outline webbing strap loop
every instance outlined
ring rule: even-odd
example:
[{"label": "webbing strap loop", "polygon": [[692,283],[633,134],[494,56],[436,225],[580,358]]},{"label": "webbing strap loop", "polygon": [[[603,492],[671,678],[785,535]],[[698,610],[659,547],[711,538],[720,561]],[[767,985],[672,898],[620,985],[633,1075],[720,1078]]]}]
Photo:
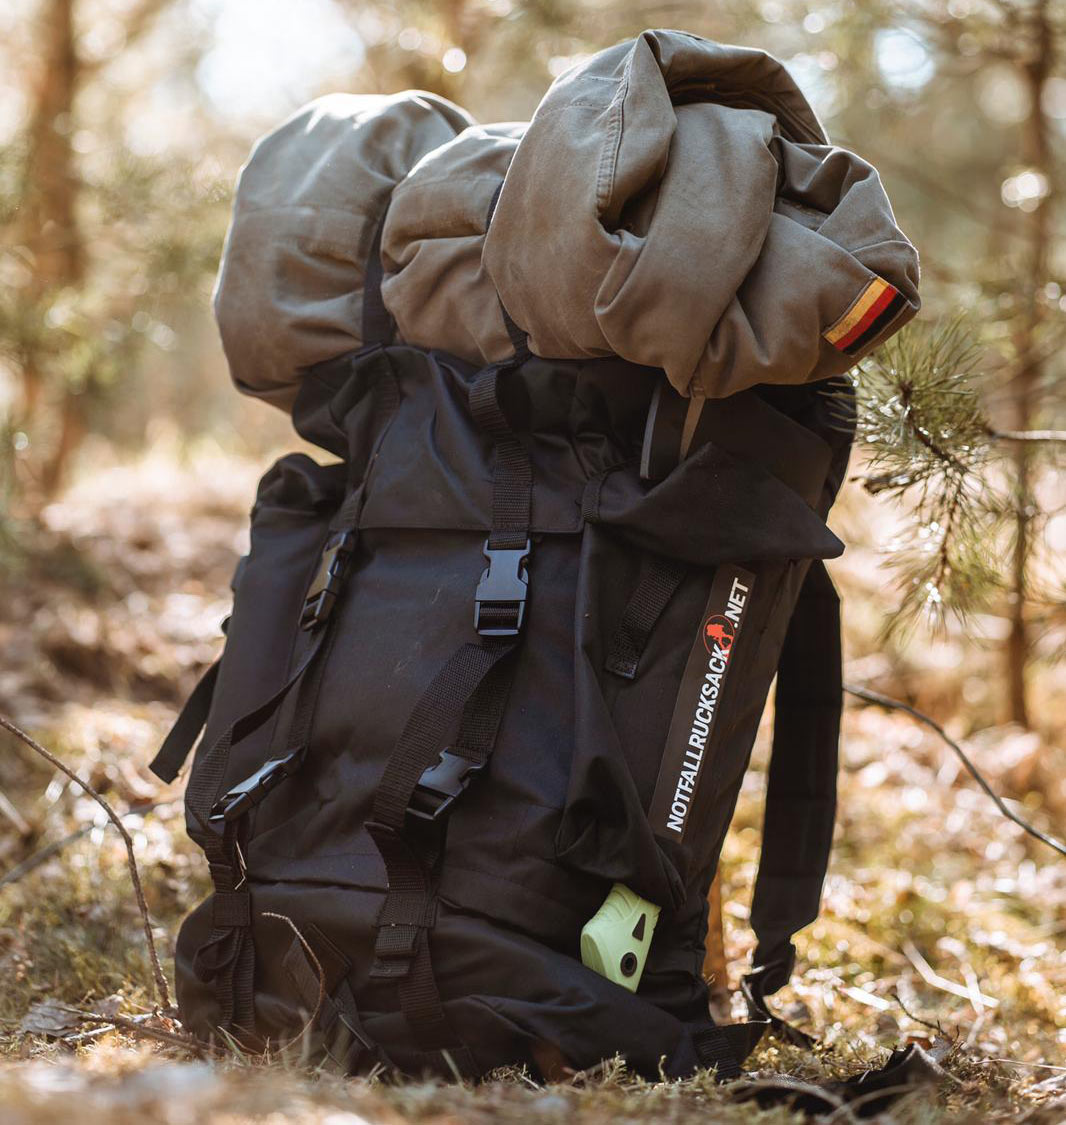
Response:
[{"label": "webbing strap loop", "polygon": [[605,665],[607,671],[630,680],[635,679],[640,660],[655,627],[672,598],[691,568],[681,562],[656,555],[644,554],[638,581],[625,607],[617,629],[609,644]]},{"label": "webbing strap loop", "polygon": [[692,1039],[700,1064],[705,1067],[715,1067],[717,1080],[724,1081],[741,1077],[742,1065],[760,1040],[768,1025],[765,1021],[754,1021],[742,1023],[715,1025],[709,1021],[693,1030]]},{"label": "webbing strap loop", "polygon": [[760,966],[742,977],[740,985],[751,1019],[763,1021],[778,1037],[794,1045],[809,1049],[817,1043],[816,1038],[789,1023],[771,1011],[766,1000],[766,993],[776,991],[784,984],[778,983],[783,975],[786,984],[791,974],[791,963],[786,970],[781,966]]},{"label": "webbing strap loop", "polygon": [[171,783],[177,776],[205,726],[213,699],[221,662],[218,658],[205,672],[188,698],[161,747],[148,768],[165,783]]},{"label": "webbing strap loop", "polygon": [[[254,981],[255,953],[251,935],[251,906],[248,894],[238,892],[245,878],[236,836],[241,817],[302,761],[301,750],[272,761],[227,793],[219,806],[214,799],[225,775],[231,747],[254,732],[275,715],[293,689],[308,676],[316,686],[332,630],[325,628],[309,635],[310,642],[301,660],[286,682],[258,707],[233,722],[197,762],[187,786],[186,805],[196,825],[190,833],[203,849],[209,864],[218,909],[211,935],[194,957],[194,969],[204,981],[212,982],[220,1010],[221,1027],[251,1030],[254,1023]],[[244,906],[230,895],[240,894]]]},{"label": "webbing strap loop", "polygon": [[495,451],[493,478],[491,526],[486,547],[492,550],[517,551],[528,548],[532,517],[533,474],[529,455],[512,428],[499,402],[500,373],[509,364],[488,366],[477,377],[471,386],[469,394],[470,411],[475,424],[492,439]]}]

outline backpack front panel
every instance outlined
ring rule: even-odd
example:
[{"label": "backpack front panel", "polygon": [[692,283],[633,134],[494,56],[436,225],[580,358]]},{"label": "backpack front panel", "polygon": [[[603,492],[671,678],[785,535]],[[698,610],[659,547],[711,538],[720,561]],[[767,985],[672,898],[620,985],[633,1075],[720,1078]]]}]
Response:
[{"label": "backpack front panel", "polygon": [[[575,373],[538,361],[517,380],[511,410],[535,430],[522,432],[536,479],[528,618],[492,760],[451,811],[439,884],[440,914],[430,939],[439,985],[454,1023],[484,1046],[478,1056],[485,1069],[535,1055],[539,1039],[565,1043],[573,1065],[590,1065],[625,1041],[617,1016],[624,1008],[645,1023],[663,1018],[662,1038],[628,1053],[692,1055],[681,1025],[706,1008],[706,989],[699,977],[706,894],[802,575],[801,559],[834,553],[837,545],[803,498],[757,465],[715,449],[682,464],[669,481],[653,488],[640,481],[632,454],[632,416],[619,426],[604,404],[617,408],[593,364]],[[364,827],[381,774],[417,698],[458,645],[474,639],[473,600],[491,508],[492,448],[463,409],[473,372],[447,357],[395,348],[351,359],[332,403],[316,413],[321,426],[371,444],[341,468],[311,469],[302,464],[306,508],[300,518],[260,505],[234,618],[207,738],[276,689],[301,652],[300,607],[338,497],[338,474],[360,495],[357,541],[339,603],[304,764],[249,817],[242,845],[255,918],[257,1031],[275,1041],[299,1028],[307,1006],[277,951],[287,949],[271,911],[322,934],[350,963],[346,976],[369,1028],[375,1025],[396,1060],[405,1050],[394,990],[366,979],[385,868]],[[756,573],[759,593],[723,703],[723,719],[684,849],[657,839],[646,816],[688,648],[700,624],[716,566],[739,562]],[[639,992],[635,997],[579,964],[579,932],[617,879],[664,908]],[[691,569],[652,630],[636,678],[621,682],[604,668],[605,649],[639,577],[642,554],[654,549]],[[216,1017],[208,982],[197,980],[192,961],[211,926],[208,906],[190,917],[178,942],[179,998],[192,1027],[209,1035]],[[232,749],[223,787],[234,784],[284,747],[291,706],[268,729]],[[646,373],[638,371],[618,396],[640,406]],[[358,383],[390,383],[398,393],[386,406]],[[490,943],[511,934],[495,960],[485,955]],[[329,504],[306,481],[328,481]],[[732,497],[742,487],[751,504],[739,508]],[[440,731],[442,748],[455,732]]]}]

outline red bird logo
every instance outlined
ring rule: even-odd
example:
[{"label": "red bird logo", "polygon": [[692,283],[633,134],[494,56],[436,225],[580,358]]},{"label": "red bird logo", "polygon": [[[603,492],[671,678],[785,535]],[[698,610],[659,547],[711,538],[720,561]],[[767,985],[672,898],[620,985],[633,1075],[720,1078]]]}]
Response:
[{"label": "red bird logo", "polygon": [[703,635],[704,643],[708,653],[714,654],[716,646],[721,649],[722,653],[728,656],[735,637],[734,625],[729,619],[722,616],[713,616],[705,622]]}]

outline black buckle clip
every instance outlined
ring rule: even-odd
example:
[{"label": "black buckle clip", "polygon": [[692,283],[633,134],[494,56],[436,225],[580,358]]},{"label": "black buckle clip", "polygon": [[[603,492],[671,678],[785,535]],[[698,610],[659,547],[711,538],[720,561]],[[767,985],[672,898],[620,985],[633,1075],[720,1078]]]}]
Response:
[{"label": "black buckle clip", "polygon": [[475,599],[475,626],[479,635],[496,637],[517,636],[524,622],[528,588],[527,564],[531,551],[531,542],[528,538],[522,549],[491,549],[487,539],[482,552],[489,562],[478,583]]},{"label": "black buckle clip", "polygon": [[231,788],[214,804],[209,815],[209,822],[219,825],[238,819],[257,805],[286,778],[294,774],[302,764],[304,747],[300,747],[283,757],[269,760],[253,774]]},{"label": "black buckle clip", "polygon": [[330,537],[322,551],[318,569],[305,598],[300,624],[302,629],[309,630],[324,622],[330,615],[341,590],[350,556],[354,548],[354,532],[344,531]]},{"label": "black buckle clip", "polygon": [[486,762],[475,762],[458,755],[446,748],[440,755],[438,762],[424,770],[411,797],[407,810],[409,815],[425,821],[435,821],[448,811],[458,796],[464,792],[475,775],[485,768]]}]

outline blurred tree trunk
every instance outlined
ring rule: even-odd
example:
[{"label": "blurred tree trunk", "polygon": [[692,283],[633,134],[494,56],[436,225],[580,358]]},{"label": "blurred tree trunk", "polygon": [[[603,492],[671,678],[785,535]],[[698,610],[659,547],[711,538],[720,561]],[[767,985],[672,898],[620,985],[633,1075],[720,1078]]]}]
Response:
[{"label": "blurred tree trunk", "polygon": [[[1045,178],[1048,190],[1027,215],[1026,265],[1023,279],[1025,305],[1015,340],[1018,367],[1013,383],[1013,427],[1020,432],[1032,429],[1045,365],[1041,353],[1042,291],[1048,277],[1048,249],[1051,237],[1050,222],[1054,194],[1048,118],[1045,109],[1045,89],[1054,67],[1054,40],[1048,12],[1048,0],[1037,0],[1032,12],[1030,27],[1030,51],[1020,62],[1030,103],[1022,134],[1022,159],[1027,167]],[[1030,656],[1031,640],[1026,610],[1029,599],[1029,567],[1034,503],[1032,449],[1028,442],[1016,442],[1014,452],[1014,517],[1015,531],[1010,574],[1009,632],[1006,655],[1010,720],[1027,727],[1031,725],[1027,686],[1027,667]]]},{"label": "blurred tree trunk", "polygon": [[[74,0],[41,0],[37,20],[39,70],[33,80],[19,226],[19,240],[32,254],[33,274],[27,297],[38,307],[46,305],[50,296],[82,282],[84,275],[84,247],[77,219],[78,182],[71,139],[73,128],[72,113],[81,71],[74,33]],[[23,428],[29,428],[38,420],[45,388],[44,358],[37,340],[27,346],[23,369]],[[66,453],[76,442],[77,421],[68,404],[65,389],[61,389],[59,432],[41,479],[46,490],[54,489]]]},{"label": "blurred tree trunk", "polygon": [[[88,281],[87,247],[78,216],[81,183],[72,139],[75,132],[75,106],[80,86],[93,77],[102,63],[85,59],[79,54],[76,21],[80,0],[39,0],[35,28],[37,71],[31,77],[29,118],[26,133],[26,153],[16,231],[17,241],[31,253],[32,278],[27,290],[27,320],[38,324],[64,290],[80,291]],[[68,466],[85,433],[85,405],[99,385],[91,369],[74,385],[62,371],[48,371],[49,360],[57,354],[51,327],[28,334],[22,349],[22,406],[16,428],[26,431],[40,451],[33,459],[37,498],[53,496],[61,484]],[[124,12],[124,50],[144,35],[171,0],[142,0]]]}]

